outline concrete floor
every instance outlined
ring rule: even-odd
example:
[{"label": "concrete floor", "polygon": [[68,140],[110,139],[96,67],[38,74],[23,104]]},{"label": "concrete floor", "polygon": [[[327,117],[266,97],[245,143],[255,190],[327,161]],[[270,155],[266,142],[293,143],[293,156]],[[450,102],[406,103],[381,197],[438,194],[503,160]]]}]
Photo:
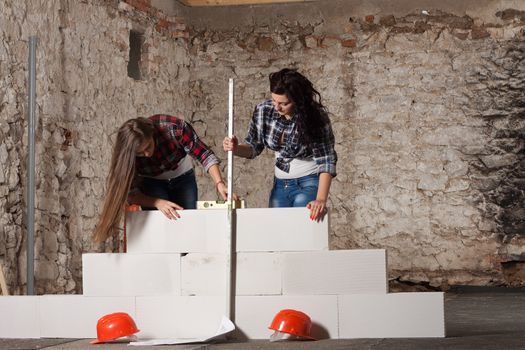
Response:
[{"label": "concrete floor", "polygon": [[262,340],[246,342],[231,342],[219,344],[199,344],[153,347],[129,347],[125,344],[112,344],[90,345],[89,340],[53,339],[0,339],[0,349],[26,350],[33,349],[69,350],[84,349],[104,349],[119,350],[142,349],[146,348],[168,350],[175,349],[179,350],[192,349],[234,350],[277,349],[324,349],[328,350],[347,349],[363,349],[372,350],[387,349],[391,350],[398,349],[408,350],[417,349],[431,350],[436,349],[521,349],[525,349],[525,291],[510,291],[486,290],[481,291],[470,291],[446,293],[445,306],[446,338],[398,339],[366,339],[324,340],[312,342],[299,342],[271,343],[266,340]]}]

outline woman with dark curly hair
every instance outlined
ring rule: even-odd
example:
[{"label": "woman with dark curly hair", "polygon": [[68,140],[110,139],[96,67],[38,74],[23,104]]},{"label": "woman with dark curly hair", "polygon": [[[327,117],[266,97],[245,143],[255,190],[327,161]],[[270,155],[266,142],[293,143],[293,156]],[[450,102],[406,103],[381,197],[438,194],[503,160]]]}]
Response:
[{"label": "woman with dark curly hair", "polygon": [[332,178],[336,176],[337,155],[334,148],[334,137],[327,111],[322,103],[320,94],[308,79],[293,69],[286,68],[269,75],[272,100],[264,101],[256,106],[244,144],[239,144],[235,136],[223,140],[224,151],[233,151],[234,155],[251,159],[257,156],[267,147],[275,152],[275,174],[273,186],[269,201],[269,207],[298,207],[307,206],[310,210],[310,219],[319,221],[326,214],[327,201]]}]

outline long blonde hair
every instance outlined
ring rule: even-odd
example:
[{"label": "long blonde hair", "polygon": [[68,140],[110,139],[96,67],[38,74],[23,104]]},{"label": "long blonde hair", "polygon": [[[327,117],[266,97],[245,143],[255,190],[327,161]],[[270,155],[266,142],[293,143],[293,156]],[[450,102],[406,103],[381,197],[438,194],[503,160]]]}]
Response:
[{"label": "long blonde hair", "polygon": [[154,132],[154,126],[151,120],[144,118],[135,118],[127,121],[119,128],[115,145],[113,151],[109,172],[106,184],[106,193],[102,212],[94,232],[94,241],[99,242],[104,241],[118,230],[118,225],[123,214],[126,201],[133,180],[135,176],[136,158],[137,152],[146,140],[152,139]]}]

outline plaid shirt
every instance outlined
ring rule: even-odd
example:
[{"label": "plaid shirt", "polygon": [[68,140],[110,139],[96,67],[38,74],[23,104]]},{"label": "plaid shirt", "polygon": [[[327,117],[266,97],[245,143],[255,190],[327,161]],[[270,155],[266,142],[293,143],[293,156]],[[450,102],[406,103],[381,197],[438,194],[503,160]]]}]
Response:
[{"label": "plaid shirt", "polygon": [[172,116],[166,115],[155,115],[148,118],[153,121],[155,129],[154,137],[155,141],[155,149],[152,157],[136,157],[137,163],[136,173],[139,175],[150,176],[156,176],[166,171],[175,170],[179,162],[188,154],[201,163],[207,172],[212,165],[219,164],[219,160],[206,144],[201,141],[190,124],[182,120]]},{"label": "plaid shirt", "polygon": [[[258,156],[263,150],[266,147],[274,151],[280,152],[280,156],[276,161],[276,167],[283,171],[288,172],[290,167],[289,163],[293,158],[314,159],[318,167],[318,174],[323,173],[329,173],[335,177],[336,171],[337,155],[334,148],[335,141],[330,122],[323,129],[320,141],[307,145],[301,143],[296,121],[302,116],[296,114],[289,120],[281,116],[275,109],[271,100],[267,100],[257,105],[254,111],[245,142],[252,147],[252,153],[251,158]],[[280,138],[284,133],[284,141],[281,145]]]}]

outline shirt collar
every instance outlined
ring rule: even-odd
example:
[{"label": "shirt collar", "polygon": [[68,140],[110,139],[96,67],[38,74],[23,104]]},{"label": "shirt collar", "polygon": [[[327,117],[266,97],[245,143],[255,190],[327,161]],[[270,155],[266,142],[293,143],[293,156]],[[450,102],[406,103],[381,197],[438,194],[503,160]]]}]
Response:
[{"label": "shirt collar", "polygon": [[294,113],[294,114],[291,119],[288,119],[283,116],[281,116],[272,106],[272,111],[271,115],[273,119],[278,120],[286,124],[290,124],[296,122],[296,121],[298,117],[298,113]]}]

